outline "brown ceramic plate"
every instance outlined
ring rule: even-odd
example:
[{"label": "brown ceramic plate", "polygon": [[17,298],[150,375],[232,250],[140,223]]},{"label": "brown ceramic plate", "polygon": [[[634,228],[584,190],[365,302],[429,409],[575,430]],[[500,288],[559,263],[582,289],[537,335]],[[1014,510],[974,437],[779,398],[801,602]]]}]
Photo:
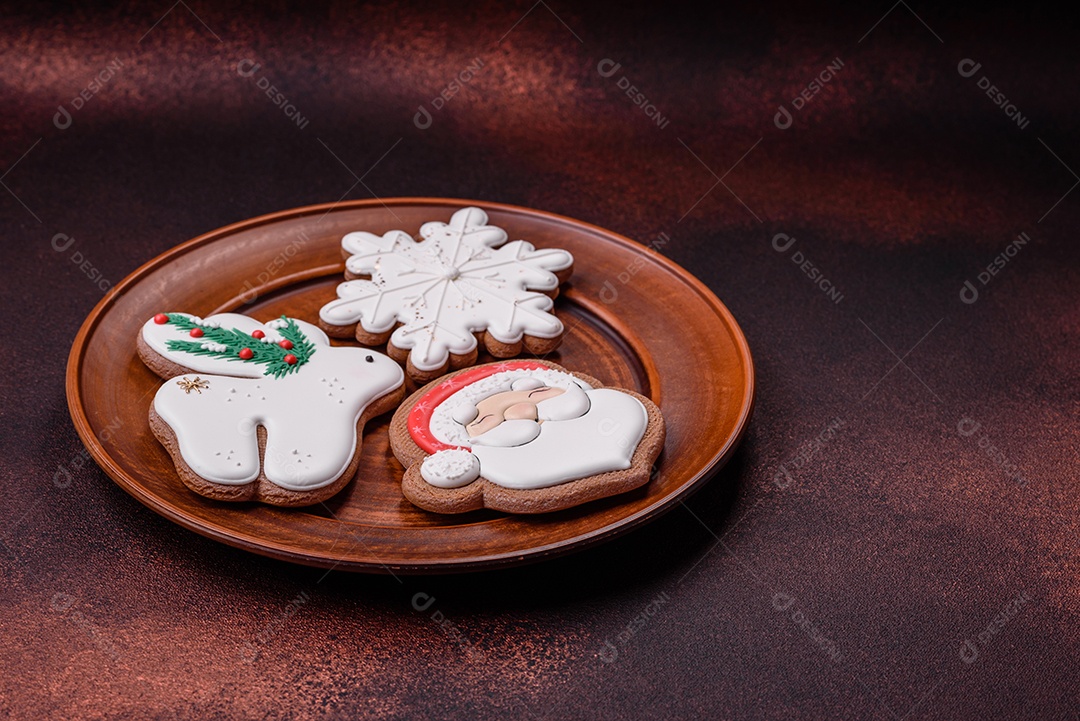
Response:
[{"label": "brown ceramic plate", "polygon": [[[699,280],[661,255],[612,232],[568,218],[514,206],[449,199],[407,198],[314,206],[267,215],[210,232],[170,250],[132,273],[91,312],[74,341],[67,370],[67,398],[76,429],[95,460],[120,486],[150,508],[189,529],[237,547],[292,562],[364,572],[424,573],[472,570],[532,562],[576,550],[626,532],[662,514],[706,481],[732,455],[746,428],[754,401],[754,372],[747,342],[731,314]],[[398,228],[414,234],[424,221],[447,220],[455,209],[470,205],[485,208],[493,224],[540,247],[562,247],[575,254],[575,272],[555,306],[569,330],[561,347],[549,359],[613,385],[633,389],[655,400],[667,421],[667,441],[651,483],[635,492],[547,515],[527,517],[480,511],[458,516],[437,516],[414,507],[400,495],[401,468],[388,447],[389,414],[366,425],[361,462],[354,481],[326,504],[302,509],[279,509],[261,505],[214,502],[194,494],[181,484],[169,455],[148,430],[148,408],[161,380],[137,358],[135,338],[144,320],[161,311],[185,311],[203,316],[234,310],[265,320],[284,314],[314,321],[321,306],[334,297],[344,269],[339,240],[346,232],[361,229],[379,233]]]}]

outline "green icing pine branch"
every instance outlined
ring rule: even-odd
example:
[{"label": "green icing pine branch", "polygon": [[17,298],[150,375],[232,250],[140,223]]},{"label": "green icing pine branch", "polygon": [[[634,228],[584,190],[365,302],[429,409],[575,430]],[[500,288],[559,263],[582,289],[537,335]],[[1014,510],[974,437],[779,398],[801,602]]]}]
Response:
[{"label": "green icing pine branch", "polygon": [[[180,340],[170,339],[165,343],[168,350],[220,358],[231,361],[236,361],[266,365],[265,374],[278,378],[298,370],[315,352],[315,347],[292,319],[282,316],[285,325],[277,330],[280,336],[291,344],[291,348],[284,348],[277,343],[267,343],[237,329],[214,328],[197,323],[187,316],[175,313],[166,315],[167,323],[186,333],[199,328],[201,335],[194,340]],[[224,346],[226,350],[213,350],[202,346],[209,343]]]},{"label": "green icing pine branch", "polygon": [[293,319],[282,316],[282,319],[286,321],[286,325],[278,330],[278,333],[285,339],[289,341],[293,344],[293,352],[298,359],[303,358],[305,363],[315,352],[315,346],[298,327]]}]

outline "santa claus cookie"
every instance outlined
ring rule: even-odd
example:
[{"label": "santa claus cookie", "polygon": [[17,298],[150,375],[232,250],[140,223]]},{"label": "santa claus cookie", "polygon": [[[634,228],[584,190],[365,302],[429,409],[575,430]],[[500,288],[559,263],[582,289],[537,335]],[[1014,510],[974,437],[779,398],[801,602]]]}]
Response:
[{"label": "santa claus cookie", "polygon": [[562,249],[537,249],[523,239],[508,242],[505,230],[489,225],[485,211],[472,207],[456,211],[448,222],[429,222],[421,225],[419,243],[403,230],[392,230],[381,237],[367,232],[351,232],[342,239],[347,281],[337,286],[338,299],[326,304],[320,311],[319,324],[332,337],[354,337],[367,347],[387,344],[387,354],[405,363],[410,378],[425,383],[450,370],[475,364],[480,340],[493,356],[504,359],[518,355],[524,349],[538,355],[552,352],[561,341],[565,326],[551,311],[560,285],[572,272],[573,256]]},{"label": "santa claus cookie", "polygon": [[341,490],[352,478],[360,458],[362,429],[369,418],[394,408],[404,395],[404,376],[399,364],[379,352],[352,347],[331,347],[328,337],[312,324],[282,316],[265,324],[240,314],[219,314],[203,319],[183,313],[161,313],[144,323],[138,338],[138,353],[147,366],[167,381],[157,392],[149,412],[151,430],[172,456],[181,480],[194,492],[213,499],[227,501],[255,500],[278,506],[304,506],[323,501]]},{"label": "santa claus cookie", "polygon": [[390,434],[392,451],[406,468],[402,484],[404,496],[418,507],[439,513],[459,513],[485,507],[511,513],[538,513],[558,510],[638,488],[649,481],[652,464],[663,448],[666,425],[656,404],[630,390],[605,387],[595,379],[542,360],[517,360],[482,365],[456,372],[423,387],[403,403],[392,419]]}]

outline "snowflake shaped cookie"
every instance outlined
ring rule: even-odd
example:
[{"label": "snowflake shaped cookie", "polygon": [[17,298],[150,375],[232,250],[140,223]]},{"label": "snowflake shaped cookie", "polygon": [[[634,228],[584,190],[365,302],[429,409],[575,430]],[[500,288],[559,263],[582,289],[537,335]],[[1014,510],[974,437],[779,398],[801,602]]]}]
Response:
[{"label": "snowflake shaped cookie", "polygon": [[381,237],[367,232],[348,233],[342,240],[346,261],[346,281],[337,287],[338,298],[320,310],[320,325],[330,336],[355,338],[367,346],[388,342],[388,355],[405,362],[410,376],[419,381],[434,379],[449,370],[475,364],[480,338],[494,357],[511,358],[524,350],[541,355],[557,348],[565,328],[551,310],[561,282],[572,273],[573,256],[560,249],[537,249],[525,240],[508,241],[503,229],[489,225],[486,212],[474,206],[455,211],[449,223],[429,222],[420,227],[420,242],[401,230],[392,230]]}]

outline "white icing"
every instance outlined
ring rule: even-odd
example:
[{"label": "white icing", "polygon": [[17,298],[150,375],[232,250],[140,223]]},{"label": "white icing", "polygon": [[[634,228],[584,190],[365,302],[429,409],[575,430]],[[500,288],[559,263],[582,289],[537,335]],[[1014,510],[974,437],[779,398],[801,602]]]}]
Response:
[{"label": "white icing", "polygon": [[525,377],[514,381],[511,385],[511,390],[516,391],[525,391],[532,390],[543,387],[543,383],[537,379],[532,377]]},{"label": "white icing", "polygon": [[[473,445],[471,454],[477,462],[478,476],[472,476],[472,466],[464,460],[465,450],[441,451],[425,459],[420,474],[431,485],[443,488],[454,488],[466,485],[480,475],[498,485],[512,489],[540,489],[603,473],[628,469],[648,424],[648,414],[643,404],[631,395],[615,389],[586,390],[590,403],[587,413],[575,418],[532,425],[539,430],[533,440],[517,446]],[[528,421],[505,421],[501,426],[510,423],[532,423]]]},{"label": "white icing", "polygon": [[478,409],[473,405],[464,403],[460,403],[452,409],[451,415],[454,421],[462,425],[466,425],[473,421],[478,416]]},{"label": "white icing", "polygon": [[[351,347],[331,347],[328,338],[317,326],[297,320],[297,326],[317,348],[305,365],[279,378],[264,375],[264,365],[168,350],[164,341],[191,337],[170,324],[157,325],[152,319],[143,326],[142,337],[158,354],[197,373],[209,384],[199,393],[187,393],[175,382],[164,383],[154,398],[154,409],[176,434],[182,458],[198,476],[223,485],[244,485],[257,479],[260,467],[256,427],[266,428],[266,445],[262,468],[270,481],[283,488],[301,492],[320,488],[335,482],[352,462],[358,442],[356,424],[369,403],[403,384],[404,377],[400,366],[387,356],[374,351]],[[258,329],[271,335],[271,324],[280,329],[284,324],[280,319],[264,325],[247,316],[235,314],[212,315],[213,322],[249,333]]]},{"label": "white icing", "polygon": [[227,346],[223,344],[212,342],[205,342],[207,343],[202,343],[200,347],[205,350],[209,350],[215,352],[224,352],[227,350]]},{"label": "white icing", "polygon": [[506,243],[507,233],[499,227],[486,225],[489,217],[479,208],[471,207],[455,211],[449,223],[427,222],[419,229],[424,240],[417,242],[401,230],[391,231],[380,237],[368,232],[351,232],[342,239],[343,248],[351,254],[345,265],[352,274],[372,276],[370,280],[349,280],[337,286],[338,299],[325,305],[320,312],[321,320],[334,326],[358,323],[368,333],[383,333],[402,323],[390,338],[396,347],[409,350],[414,367],[428,371],[440,368],[451,354],[467,354],[477,347],[474,332],[486,330],[501,343],[516,343],[525,335],[552,339],[563,332],[563,325],[551,312],[553,301],[538,291],[551,291],[559,286],[555,273],[572,266],[572,254],[558,249],[538,249],[521,239]]},{"label": "white icing", "polygon": [[[201,356],[175,351],[170,351],[167,347],[167,341],[172,340],[199,341],[170,324],[158,324],[151,319],[146,322],[142,329],[142,338],[156,353],[198,373],[219,373],[232,376],[259,378],[264,377],[265,365],[240,362],[240,360],[210,356]],[[213,316],[221,324],[228,328],[235,328],[249,335],[252,331],[263,330],[269,337],[271,333],[263,324],[249,316],[228,313]],[[318,327],[297,320],[298,325],[317,346],[329,343],[327,336]],[[180,313],[175,315],[184,315],[201,326],[206,322],[196,316]],[[274,336],[280,340],[280,336],[274,332]],[[252,338],[252,343],[256,342],[256,338]]]},{"label": "white icing", "polygon": [[509,419],[503,421],[493,428],[479,436],[474,436],[470,442],[473,447],[484,445],[489,446],[510,447],[523,445],[532,441],[539,435],[541,425],[534,420],[516,419]]},{"label": "white icing", "polygon": [[590,410],[590,398],[581,388],[568,388],[566,392],[551,398],[542,401],[536,405],[538,419],[542,421],[553,420],[557,421],[568,420],[582,416]]},{"label": "white icing", "polygon": [[523,378],[533,378],[548,386],[566,388],[574,384],[591,391],[591,386],[567,373],[550,369],[537,370],[519,369],[492,374],[468,385],[454,393],[433,410],[429,426],[432,435],[438,440],[450,445],[466,446],[471,443],[462,423],[455,420],[454,414],[458,412],[463,417],[470,411],[475,418],[475,406],[477,402],[495,393],[510,390],[513,382]]},{"label": "white icing", "polygon": [[644,434],[648,421],[647,410],[635,397],[614,389],[588,390],[591,407],[583,416],[569,420],[543,422],[536,440],[514,447],[474,446],[472,451],[479,461],[481,475],[493,483],[510,489],[539,489],[602,473],[628,469],[637,446]]},{"label": "white icing", "polygon": [[478,459],[472,454],[465,450],[456,449],[440,451],[426,458],[421,465],[421,476],[425,481],[434,486],[442,488],[457,488],[470,484],[480,476],[480,467]]}]

